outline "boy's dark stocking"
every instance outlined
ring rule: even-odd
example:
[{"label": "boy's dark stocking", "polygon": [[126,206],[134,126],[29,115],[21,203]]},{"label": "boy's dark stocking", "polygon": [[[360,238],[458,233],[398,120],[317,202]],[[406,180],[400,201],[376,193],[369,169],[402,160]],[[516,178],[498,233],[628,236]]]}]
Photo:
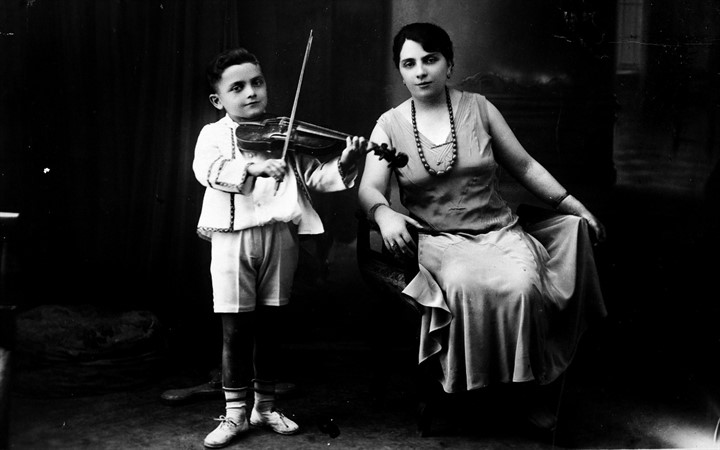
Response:
[{"label": "boy's dark stocking", "polygon": [[208,448],[219,448],[224,447],[237,436],[247,431],[249,426],[246,403],[249,382],[252,366],[251,362],[253,341],[253,312],[243,313],[221,313],[223,335],[222,372],[223,390],[226,402],[226,414],[217,419],[220,423],[217,428],[207,435],[204,441],[204,446]]},{"label": "boy's dark stocking", "polygon": [[274,407],[275,397],[275,384],[278,378],[278,362],[280,346],[281,318],[284,307],[266,306],[258,306],[256,313],[256,328],[254,354],[254,362],[255,376],[253,381],[255,396],[255,408],[261,411],[269,411]]},{"label": "boy's dark stocking", "polygon": [[222,314],[223,338],[222,373],[223,389],[226,401],[226,417],[244,420],[246,411],[246,400],[249,382],[252,376],[252,367],[251,360],[253,352],[254,318],[255,314],[251,312],[235,313]]},{"label": "boy's dark stocking", "polygon": [[265,381],[274,382],[278,380],[278,360],[281,356],[280,351],[280,345],[284,327],[282,323],[285,307],[269,306],[258,306],[255,315],[255,321],[256,325],[255,332],[254,362],[255,378]]},{"label": "boy's dark stocking", "polygon": [[265,427],[270,429],[277,433],[288,435],[298,432],[299,428],[297,424],[281,412],[275,409],[275,386],[278,376],[277,372],[282,328],[282,316],[284,311],[284,307],[260,306],[256,312],[256,332],[254,361],[255,365],[255,379],[253,380],[254,398],[255,403],[250,418],[250,425]]}]

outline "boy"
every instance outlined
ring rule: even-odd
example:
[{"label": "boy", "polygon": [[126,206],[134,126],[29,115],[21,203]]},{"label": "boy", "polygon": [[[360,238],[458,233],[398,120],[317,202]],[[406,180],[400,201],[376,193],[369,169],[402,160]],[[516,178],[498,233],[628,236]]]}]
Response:
[{"label": "boy", "polygon": [[[288,152],[287,161],[263,152],[246,152],[238,147],[235,132],[238,123],[247,120],[261,120],[266,117],[267,89],[259,63],[253,54],[242,48],[226,51],[216,56],[207,67],[207,77],[212,90],[210,101],[215,108],[226,111],[225,117],[202,128],[196,145],[193,168],[196,178],[206,189],[197,230],[200,236],[211,241],[211,266],[214,312],[220,313],[223,330],[222,379],[227,412],[217,420],[221,423],[203,441],[208,448],[223,448],[251,425],[265,427],[284,435],[297,433],[299,426],[275,408],[276,352],[278,345],[274,328],[279,312],[288,302],[298,258],[298,234],[318,234],[323,232],[322,222],[310,202],[308,189],[326,192],[339,191],[353,186],[357,174],[356,163],[368,145],[363,138],[349,138],[341,155],[325,163],[297,152]],[[254,398],[252,412],[248,418],[246,399],[251,381]]]}]

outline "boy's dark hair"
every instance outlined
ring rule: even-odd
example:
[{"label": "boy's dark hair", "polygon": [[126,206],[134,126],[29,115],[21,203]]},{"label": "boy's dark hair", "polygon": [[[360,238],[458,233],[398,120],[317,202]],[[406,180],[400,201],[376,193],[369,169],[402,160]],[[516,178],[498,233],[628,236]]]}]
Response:
[{"label": "boy's dark hair", "polygon": [[440,52],[451,66],[454,62],[454,55],[452,42],[446,31],[437,25],[430,23],[412,23],[402,27],[395,36],[393,44],[393,61],[397,69],[399,65],[400,53],[403,45],[406,40],[412,40],[419,43],[426,52]]},{"label": "boy's dark hair", "polygon": [[251,63],[259,65],[259,62],[255,55],[243,48],[236,48],[223,51],[214,57],[208,64],[206,70],[206,76],[210,87],[215,93],[217,85],[220,80],[225,69],[231,66],[247,63]]}]

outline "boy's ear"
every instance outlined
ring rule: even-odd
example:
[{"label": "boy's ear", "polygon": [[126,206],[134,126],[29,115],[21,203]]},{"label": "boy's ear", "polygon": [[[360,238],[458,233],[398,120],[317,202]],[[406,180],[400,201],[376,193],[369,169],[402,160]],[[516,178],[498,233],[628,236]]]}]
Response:
[{"label": "boy's ear", "polygon": [[221,110],[223,109],[223,105],[221,104],[220,99],[218,95],[213,93],[209,95],[209,100],[210,102],[216,109]]}]

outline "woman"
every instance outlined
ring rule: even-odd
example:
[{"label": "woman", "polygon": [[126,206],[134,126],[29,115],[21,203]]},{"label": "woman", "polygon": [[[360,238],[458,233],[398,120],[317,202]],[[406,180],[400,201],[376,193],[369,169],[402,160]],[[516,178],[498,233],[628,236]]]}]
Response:
[{"label": "woman", "polygon": [[[378,224],[385,246],[398,257],[418,255],[419,273],[402,292],[424,306],[420,348],[420,363],[438,361],[441,368],[439,381],[447,393],[468,391],[500,382],[535,386],[553,382],[570,363],[579,337],[589,321],[605,315],[588,236],[602,242],[606,236],[602,224],[522,147],[495,106],[480,95],[447,87],[453,68],[452,42],[444,29],[429,23],[414,23],[401,28],[393,42],[393,60],[411,97],[379,118],[370,141],[384,143],[409,156],[409,164],[395,171],[403,204],[410,216],[392,210],[386,197],[392,169],[375,158],[367,158],[358,197],[369,218]],[[522,230],[517,217],[498,193],[498,163],[533,193],[563,214],[529,230]],[[545,415],[543,426],[553,427],[554,419]],[[411,235],[414,229],[420,234],[416,244]]]}]

